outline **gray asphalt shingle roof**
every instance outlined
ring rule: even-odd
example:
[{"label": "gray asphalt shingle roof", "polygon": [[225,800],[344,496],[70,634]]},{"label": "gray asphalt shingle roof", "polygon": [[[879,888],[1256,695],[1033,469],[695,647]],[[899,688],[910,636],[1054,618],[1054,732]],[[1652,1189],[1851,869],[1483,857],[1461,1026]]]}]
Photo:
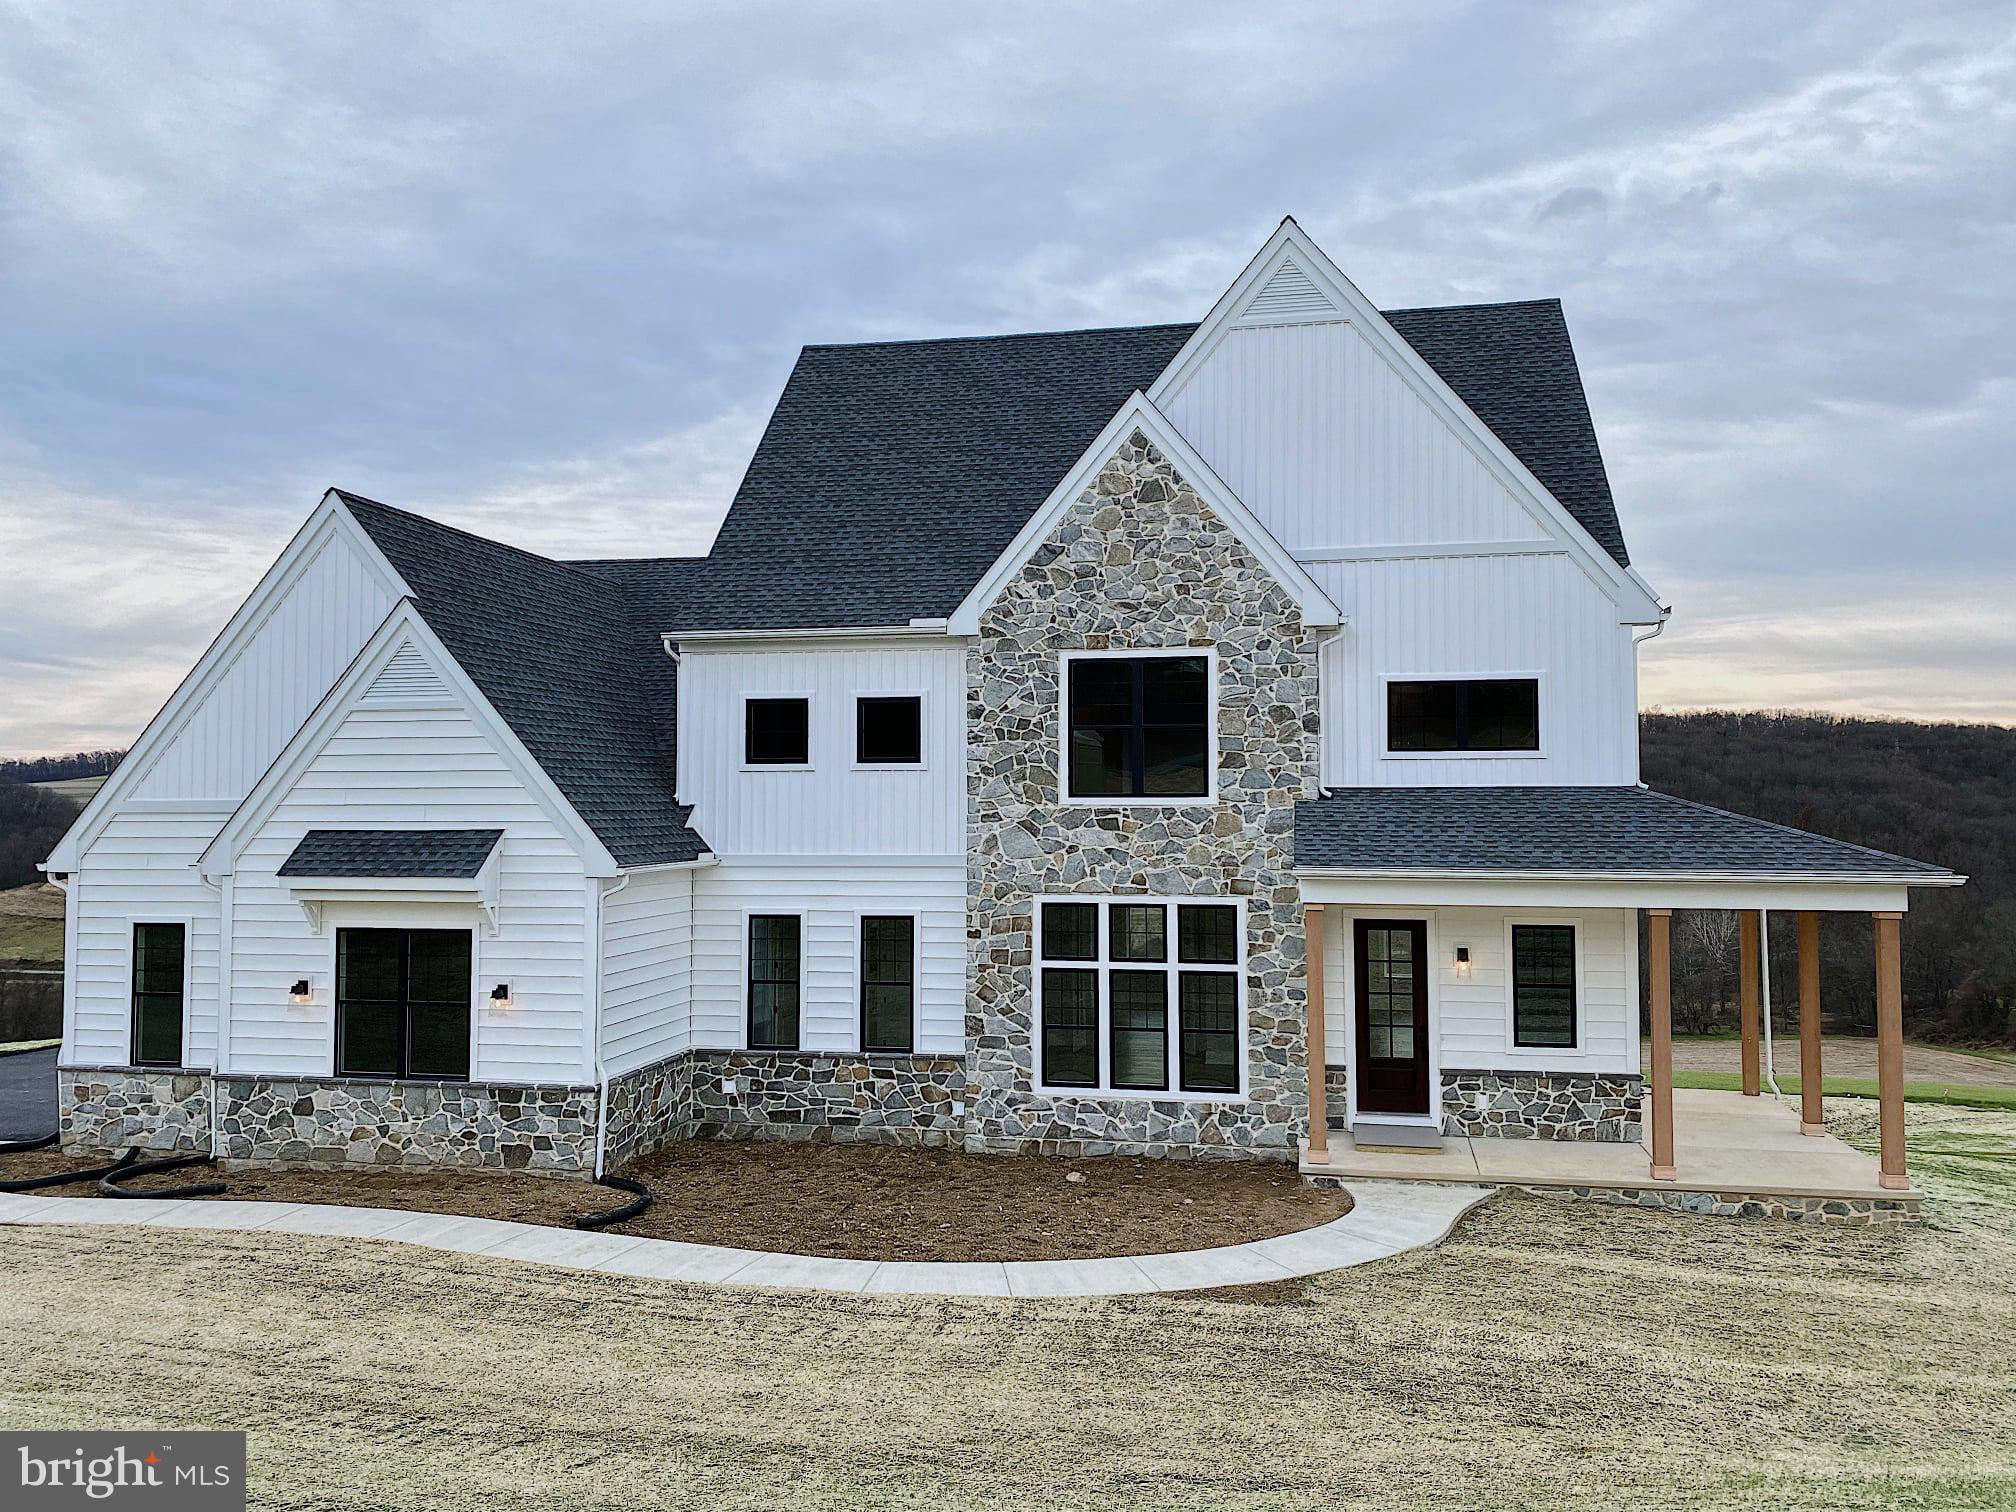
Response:
[{"label": "gray asphalt shingle roof", "polygon": [[467,878],[476,876],[504,834],[501,829],[392,830],[337,829],[308,831],[280,867],[277,875],[302,877]]},{"label": "gray asphalt shingle roof", "polygon": [[1946,869],[1635,787],[1445,787],[1344,789],[1295,806],[1295,864],[1298,869],[1415,872],[1552,872],[1696,875],[1717,874],[1854,879],[1905,878],[1934,882],[1953,876]]},{"label": "gray asphalt shingle roof", "polygon": [[626,867],[693,860],[706,846],[687,824],[691,809],[674,801],[673,728],[675,663],[664,652],[655,623],[656,607],[646,609],[614,578],[503,545],[343,492],[344,503],[415,593],[419,613],[617,862]]}]

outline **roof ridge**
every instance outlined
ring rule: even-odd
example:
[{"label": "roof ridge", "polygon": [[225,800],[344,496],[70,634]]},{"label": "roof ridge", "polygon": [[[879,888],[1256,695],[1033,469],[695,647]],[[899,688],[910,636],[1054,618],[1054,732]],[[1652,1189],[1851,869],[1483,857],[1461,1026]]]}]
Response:
[{"label": "roof ridge", "polygon": [[356,494],[341,488],[331,488],[333,492],[350,505],[359,504],[415,521],[430,528],[543,565],[567,569],[584,580],[605,588],[609,586],[606,580],[585,570],[572,560],[551,557],[452,525],[414,511]]},{"label": "roof ridge", "polygon": [[865,348],[939,345],[1045,339],[1053,339],[1058,337],[1161,332],[1197,328],[1196,320],[1138,324],[941,336],[846,342],[806,343],[801,351],[859,350]]},{"label": "roof ridge", "polygon": [[1451,304],[1411,306],[1382,309],[1379,313],[1389,318],[1395,315],[1544,307],[1562,308],[1562,300],[1557,296],[1546,296],[1526,299],[1485,301]]}]

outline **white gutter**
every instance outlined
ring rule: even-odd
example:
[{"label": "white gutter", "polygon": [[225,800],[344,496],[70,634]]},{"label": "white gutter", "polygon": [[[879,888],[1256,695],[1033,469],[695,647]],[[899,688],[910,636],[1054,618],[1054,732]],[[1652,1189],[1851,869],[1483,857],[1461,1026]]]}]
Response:
[{"label": "white gutter", "polygon": [[944,621],[922,621],[896,625],[817,628],[699,630],[662,632],[661,639],[668,652],[683,644],[701,645],[722,643],[827,640],[886,639],[895,638],[942,640],[952,638]]}]

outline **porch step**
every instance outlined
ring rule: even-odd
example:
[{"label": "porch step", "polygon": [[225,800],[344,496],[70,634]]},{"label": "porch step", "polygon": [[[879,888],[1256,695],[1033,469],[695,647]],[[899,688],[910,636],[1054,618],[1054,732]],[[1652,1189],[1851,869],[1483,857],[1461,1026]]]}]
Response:
[{"label": "porch step", "polygon": [[1350,1132],[1355,1145],[1361,1149],[1383,1149],[1425,1153],[1442,1150],[1443,1141],[1440,1129],[1432,1125],[1409,1123],[1387,1123],[1360,1118],[1352,1124]]}]

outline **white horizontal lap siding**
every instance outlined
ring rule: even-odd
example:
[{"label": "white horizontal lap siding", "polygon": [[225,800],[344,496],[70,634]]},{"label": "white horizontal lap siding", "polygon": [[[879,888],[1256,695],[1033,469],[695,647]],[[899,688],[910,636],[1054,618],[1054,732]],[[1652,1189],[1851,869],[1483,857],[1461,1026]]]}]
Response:
[{"label": "white horizontal lap siding", "polygon": [[603,1051],[605,1072],[614,1078],[687,1049],[691,1043],[690,962],[693,931],[693,871],[638,872],[603,904]]},{"label": "white horizontal lap siding", "polygon": [[745,917],[752,913],[801,914],[804,985],[801,1013],[801,1049],[848,1052],[859,1049],[858,915],[887,913],[916,916],[919,951],[916,1048],[919,1053],[963,1054],[966,992],[965,878],[964,861],[880,864],[867,860],[849,865],[727,862],[695,873],[692,956],[692,1043],[699,1048],[739,1048],[745,1043]]},{"label": "white horizontal lap siding", "polygon": [[[1426,919],[1429,925],[1431,1031],[1437,1038],[1440,1067],[1446,1070],[1484,1069],[1618,1074],[1639,1070],[1633,915],[1628,909],[1366,909],[1326,908],[1326,1061],[1345,1066],[1355,1048],[1355,924],[1358,919]],[[1577,928],[1580,965],[1578,988],[1578,1045],[1572,1050],[1524,1050],[1513,1045],[1507,925],[1519,923],[1571,923]],[[1468,945],[1472,961],[1467,977],[1456,970],[1455,950]]]},{"label": "white horizontal lap siding", "polygon": [[[478,1006],[471,1074],[477,1080],[583,1083],[592,1077],[587,959],[590,897],[581,857],[482,731],[458,710],[359,707],[351,711],[242,852],[235,877],[231,1070],[267,1074],[328,1074],[333,1068],[332,931],[341,924],[429,927],[452,919],[476,927],[476,907],[331,905],[325,931],[318,934],[276,870],[307,830],[317,828],[503,828],[497,935],[475,937]],[[303,976],[315,983],[314,1004],[297,1007],[288,1001],[288,985]],[[511,985],[512,1007],[492,1010],[487,993],[497,982]]]},{"label": "white horizontal lap siding", "polygon": [[[958,855],[964,852],[964,649],[960,645],[889,643],[840,649],[684,649],[680,661],[678,755],[680,796],[695,807],[694,826],[722,856],[802,854]],[[922,769],[856,770],[855,697],[923,693],[923,765]],[[809,696],[811,770],[744,770],[744,698],[751,696]]]},{"label": "white horizontal lap siding", "polygon": [[205,1068],[213,1064],[217,1013],[219,917],[219,892],[201,881],[193,865],[228,814],[228,807],[208,813],[115,814],[87,851],[70,883],[75,896],[75,929],[65,943],[75,999],[65,1058],[71,1064],[126,1064],[131,1060],[131,930],[136,921],[189,922],[189,996],[185,1004],[185,1062]]},{"label": "white horizontal lap siding", "polygon": [[1482,461],[1474,450],[1348,322],[1333,322],[1234,330],[1162,406],[1170,419],[1246,505],[1290,551],[1411,542],[1464,542],[1544,539],[1547,534]]},{"label": "white horizontal lap siding", "polygon": [[[1618,624],[1614,603],[1568,558],[1557,554],[1313,563],[1310,571],[1346,613],[1350,623],[1325,653],[1323,684],[1324,781],[1327,786],[1549,785],[1632,784],[1638,780],[1633,718],[1636,694],[1630,627]],[[1542,754],[1534,756],[1389,757],[1386,750],[1386,679],[1471,675],[1539,675]]]},{"label": "white horizontal lap siding", "polygon": [[240,654],[134,789],[133,796],[143,799],[241,798],[261,775],[388,614],[392,603],[374,568],[369,567],[341,533],[331,533]]}]

